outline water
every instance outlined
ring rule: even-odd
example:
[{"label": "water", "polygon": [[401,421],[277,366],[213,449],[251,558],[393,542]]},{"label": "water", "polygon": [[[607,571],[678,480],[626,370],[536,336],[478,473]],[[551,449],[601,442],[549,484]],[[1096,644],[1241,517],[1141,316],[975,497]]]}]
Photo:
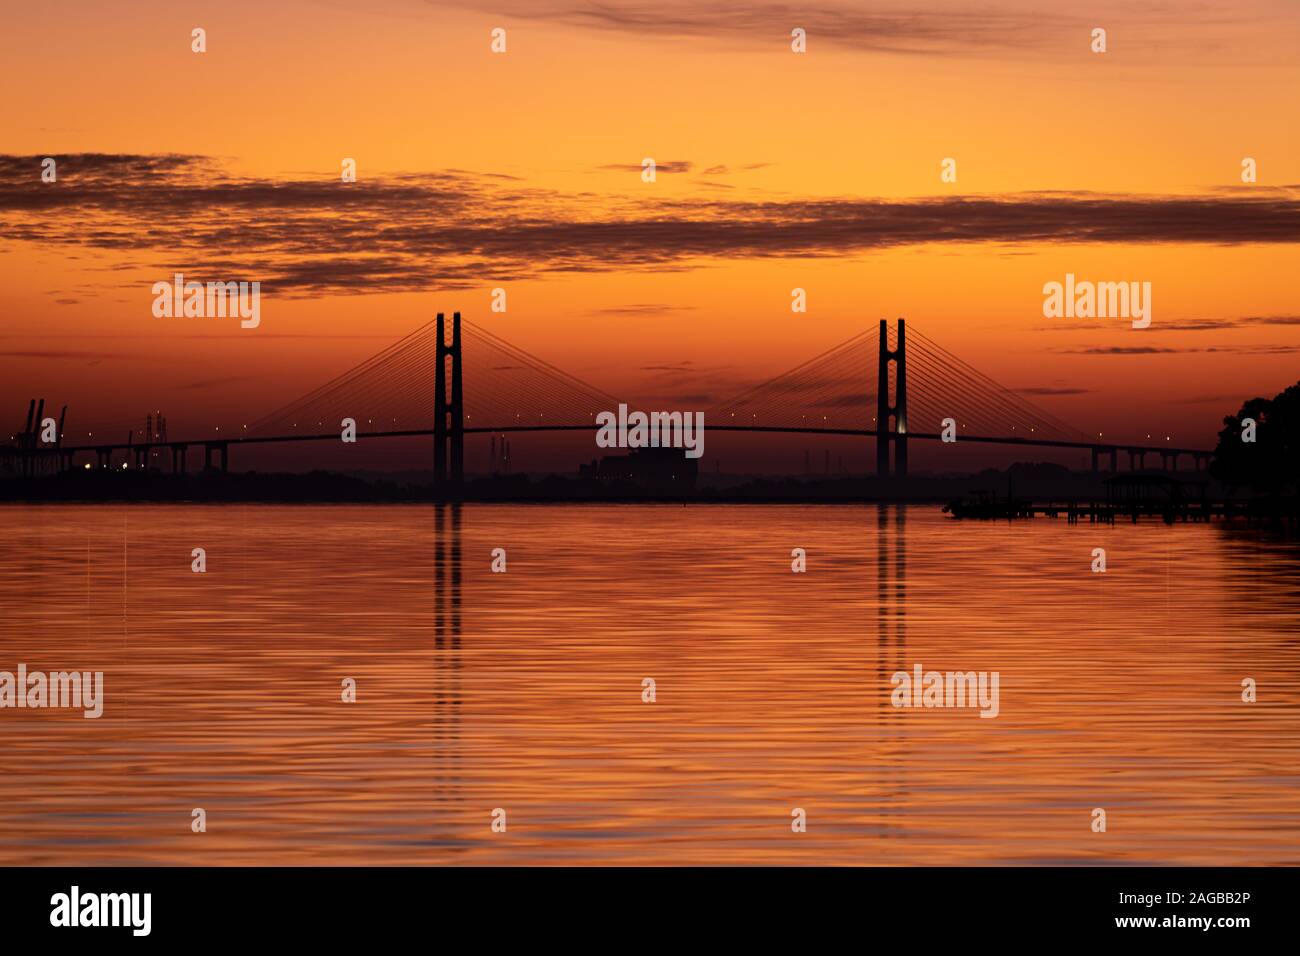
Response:
[{"label": "water", "polygon": [[[584,506],[96,506],[0,507],[0,670],[103,670],[107,702],[98,721],[71,710],[0,710],[0,864],[183,864],[841,863],[846,864],[1300,864],[1300,547],[1256,532],[1216,525],[1069,526],[1063,521],[958,524],[930,507],[588,505]],[[999,671],[1001,713],[892,708],[890,675],[918,663],[935,670]],[[808,573],[790,573],[793,547],[807,549]],[[1092,548],[1107,549],[1108,573],[1091,574]],[[490,573],[491,550],[507,549],[508,573]],[[190,571],[194,547],[207,549],[207,573]],[[1258,702],[1241,702],[1243,678],[1258,681]],[[794,807],[806,810],[807,833],[790,831]],[[1107,810],[1107,833],[1091,832],[1095,807]],[[192,809],[206,810],[207,832],[191,832]],[[357,681],[356,704],[339,699],[346,677]],[[656,702],[642,703],[642,679],[656,680]],[[491,831],[493,809],[506,810],[506,833]]]}]

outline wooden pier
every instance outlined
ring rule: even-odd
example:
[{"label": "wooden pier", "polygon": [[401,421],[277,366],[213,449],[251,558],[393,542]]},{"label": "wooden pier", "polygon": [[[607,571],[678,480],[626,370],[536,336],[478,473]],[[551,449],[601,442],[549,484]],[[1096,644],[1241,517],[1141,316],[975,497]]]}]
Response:
[{"label": "wooden pier", "polygon": [[1211,499],[1205,495],[1205,481],[1178,481],[1166,475],[1128,474],[1105,480],[1105,499],[1040,500],[1010,496],[999,499],[996,493],[983,490],[974,492],[970,497],[950,502],[943,510],[959,519],[1006,520],[1042,517],[1065,520],[1069,523],[1114,524],[1118,521],[1136,523],[1143,518],[1160,520],[1167,524],[1208,522],[1215,519],[1242,519],[1248,524],[1279,524],[1295,529],[1300,518],[1300,507],[1294,498]]}]

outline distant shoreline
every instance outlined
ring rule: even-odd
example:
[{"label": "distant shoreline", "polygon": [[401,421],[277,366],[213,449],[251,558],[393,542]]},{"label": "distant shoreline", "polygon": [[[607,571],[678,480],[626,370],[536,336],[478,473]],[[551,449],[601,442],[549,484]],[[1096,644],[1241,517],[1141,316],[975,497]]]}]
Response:
[{"label": "distant shoreline", "polygon": [[[570,475],[504,475],[469,477],[455,494],[442,494],[418,473],[344,473],[321,471],[308,473],[204,472],[177,475],[157,472],[72,472],[49,476],[0,478],[0,502],[27,503],[231,502],[298,503],[423,503],[443,501],[520,503],[594,503],[861,504],[908,502],[941,505],[983,490],[1002,500],[1011,496],[1051,502],[1098,502],[1106,500],[1105,476],[1066,471],[1058,466],[1024,463],[1003,471],[988,471],[970,475],[913,475],[903,480],[841,475],[790,477],[702,475],[697,484],[657,485]],[[1205,473],[1185,472],[1176,480],[1193,482],[1197,498],[1204,489]]]},{"label": "distant shoreline", "polygon": [[471,480],[456,494],[439,494],[431,484],[363,480],[335,473],[304,475],[267,475],[252,473],[198,476],[142,475],[0,480],[0,504],[193,503],[348,504],[508,503],[513,504],[603,504],[607,503],[848,504],[907,502],[940,505],[953,497],[945,492],[919,493],[917,488],[902,494],[881,489],[863,492],[863,481],[841,480],[833,488],[790,481],[762,480],[739,484],[734,487],[672,490],[638,487],[629,483],[600,483],[552,476],[536,480],[522,477]]}]

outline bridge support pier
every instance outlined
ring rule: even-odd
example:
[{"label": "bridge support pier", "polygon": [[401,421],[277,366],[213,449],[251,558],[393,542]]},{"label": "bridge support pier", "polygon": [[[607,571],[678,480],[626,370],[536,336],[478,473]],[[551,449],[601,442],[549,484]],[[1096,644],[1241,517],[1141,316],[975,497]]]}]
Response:
[{"label": "bridge support pier", "polygon": [[[889,448],[891,441],[895,447],[893,477],[906,478],[908,465],[907,444],[907,410],[905,320],[900,317],[897,321],[897,347],[891,350],[888,346],[888,326],[886,320],[880,320],[877,393],[876,441],[877,478],[891,477]],[[889,391],[889,361],[895,362],[895,397],[891,405]]]},{"label": "bridge support pier", "polygon": [[213,463],[213,452],[219,452],[219,470],[223,473],[228,472],[228,446],[226,442],[205,442],[205,455],[204,464],[205,470],[217,470]]},{"label": "bridge support pier", "polygon": [[185,474],[187,466],[187,445],[175,445],[171,447],[172,455],[172,474],[178,473]]},{"label": "bridge support pier", "polygon": [[[463,481],[463,441],[464,435],[461,316],[458,311],[452,316],[452,341],[449,346],[446,341],[444,313],[437,313],[436,322],[434,454],[434,481],[438,487],[459,487]],[[447,397],[447,377],[446,360],[451,357],[451,397]],[[448,471],[448,448],[450,444],[450,475]]]},{"label": "bridge support pier", "polygon": [[1114,446],[1103,446],[1093,445],[1091,449],[1091,471],[1094,476],[1098,475],[1100,471],[1100,459],[1103,454],[1109,457],[1109,473],[1118,473],[1118,457],[1119,449]]}]

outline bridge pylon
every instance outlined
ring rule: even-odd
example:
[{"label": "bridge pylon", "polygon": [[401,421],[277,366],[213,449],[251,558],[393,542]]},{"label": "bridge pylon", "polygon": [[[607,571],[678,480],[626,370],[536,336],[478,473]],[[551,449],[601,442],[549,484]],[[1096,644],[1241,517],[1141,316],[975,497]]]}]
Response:
[{"label": "bridge pylon", "polygon": [[[447,345],[444,313],[438,312],[436,319],[434,464],[435,485],[446,486],[449,482],[456,487],[463,482],[463,430],[464,426],[463,399],[461,316],[459,312],[452,313],[452,343]],[[446,360],[451,357],[451,395],[448,399]],[[448,446],[450,446],[450,475],[448,471]]]},{"label": "bridge pylon", "polygon": [[[907,409],[905,320],[900,317],[897,321],[897,347],[891,350],[888,345],[888,322],[880,319],[877,395],[876,440],[877,476],[883,478],[891,477],[889,448],[892,441],[895,448],[893,477],[905,478],[907,474]],[[889,364],[895,362],[895,396],[891,404],[889,382]]]}]

